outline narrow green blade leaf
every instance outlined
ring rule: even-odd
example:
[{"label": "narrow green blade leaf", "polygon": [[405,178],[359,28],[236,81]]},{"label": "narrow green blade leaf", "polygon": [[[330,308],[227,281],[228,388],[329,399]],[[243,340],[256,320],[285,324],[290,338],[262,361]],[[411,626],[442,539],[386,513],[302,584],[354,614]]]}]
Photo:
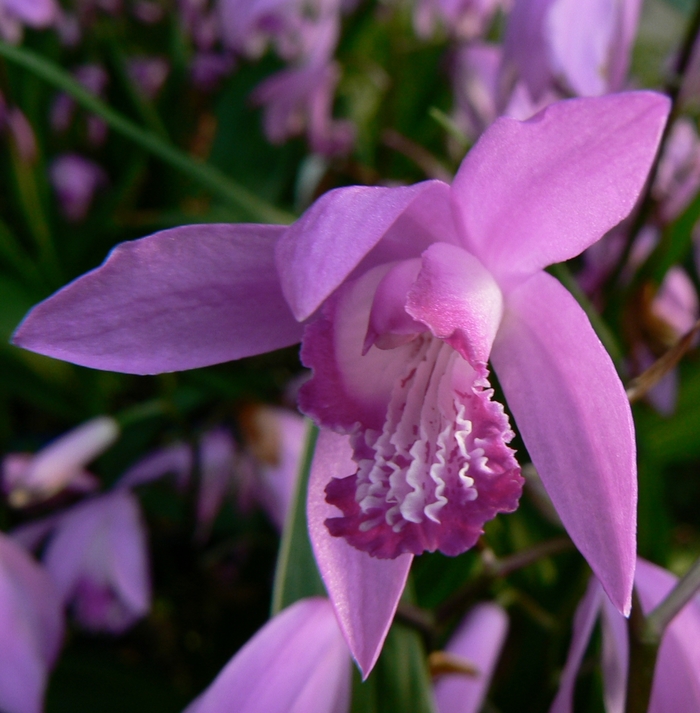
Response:
[{"label": "narrow green blade leaf", "polygon": [[318,595],[326,596],[326,592],[318,571],[309,539],[306,514],[306,502],[309,476],[319,430],[315,425],[309,422],[305,452],[294,495],[287,518],[280,546],[275,575],[272,602],[272,616],[301,598]]}]

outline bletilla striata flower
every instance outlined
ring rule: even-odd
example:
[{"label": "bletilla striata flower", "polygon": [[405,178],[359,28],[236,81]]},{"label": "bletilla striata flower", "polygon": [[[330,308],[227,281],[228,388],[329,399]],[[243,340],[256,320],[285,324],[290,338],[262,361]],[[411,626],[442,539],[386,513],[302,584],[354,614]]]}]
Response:
[{"label": "bletilla striata flower", "polygon": [[[329,501],[308,505],[316,555],[332,599],[354,596],[340,617],[346,634],[359,623],[381,632],[391,619],[412,555],[427,549],[456,554],[473,545],[487,519],[516,507],[522,481],[508,441],[513,434],[501,406],[492,400],[487,364],[490,359],[533,462],[568,531],[618,608],[628,612],[635,563],[636,487],[634,430],[626,395],[610,359],[574,298],[543,268],[575,256],[623,219],[635,204],[656,151],[669,107],[667,98],[647,91],[556,103],[526,122],[503,117],[491,125],[465,159],[452,185],[432,180],[409,187],[347,187],[326,193],[290,227],[252,225],[184,226],[117,247],[103,266],[82,277],[33,310],[14,335],[17,345],[92,367],[136,373],[150,373],[198,367],[286,346],[302,339],[302,360],[315,371],[300,395],[301,406],[322,427],[323,473],[314,464],[310,500],[326,489]],[[363,581],[383,579],[386,592],[362,610]],[[377,652],[369,643],[365,663]],[[326,506],[320,527],[312,524]],[[390,566],[375,558],[395,558]]]}]

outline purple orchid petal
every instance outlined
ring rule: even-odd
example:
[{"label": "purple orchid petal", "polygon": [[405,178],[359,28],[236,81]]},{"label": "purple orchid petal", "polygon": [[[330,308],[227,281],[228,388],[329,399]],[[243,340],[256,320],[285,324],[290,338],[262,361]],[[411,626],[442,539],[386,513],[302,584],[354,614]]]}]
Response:
[{"label": "purple orchid petal", "polygon": [[200,367],[284,347],[299,341],[302,333],[281,294],[273,260],[274,245],[285,231],[283,227],[254,225],[198,225],[172,229],[116,247],[103,265],[73,282],[31,311],[14,335],[14,343],[40,353],[90,367],[140,374],[163,372]]},{"label": "purple orchid petal", "polygon": [[491,275],[475,257],[461,248],[443,243],[435,243],[423,253],[421,270],[409,294],[406,310],[413,318],[427,324],[435,336],[449,344],[472,364],[487,362],[503,311],[503,297],[499,287]]},{"label": "purple orchid petal", "polygon": [[553,72],[560,75],[575,93],[581,96],[592,96],[620,90],[625,82],[641,4],[640,0],[595,0],[584,5],[576,0],[555,0],[546,18],[544,31],[547,38]]},{"label": "purple orchid petal", "polygon": [[141,520],[137,501],[131,493],[122,490],[82,503],[61,515],[44,557],[46,566],[57,584],[61,598],[64,602],[73,604],[76,618],[88,630],[121,633],[147,613],[150,606],[150,588],[144,527]]},{"label": "purple orchid petal", "polygon": [[83,471],[83,467],[108,448],[116,441],[119,435],[119,427],[114,419],[107,417],[97,417],[70,431],[46,446],[27,461],[25,467],[12,473],[7,469],[9,455],[3,462],[3,486],[9,493],[9,502],[16,507],[22,507],[32,503],[46,499],[76,481],[83,482],[87,474]]},{"label": "purple orchid petal", "polygon": [[282,530],[289,510],[299,473],[301,460],[303,456],[307,426],[306,420],[297,413],[282,408],[260,407],[254,415],[260,428],[272,442],[268,457],[258,457],[257,470],[256,496],[261,505],[278,529]]},{"label": "purple orchid petal", "polygon": [[[325,299],[348,277],[368,253],[384,239],[384,250],[375,264],[388,261],[416,257],[436,239],[450,241],[455,229],[449,225],[448,186],[440,181],[428,181],[408,187],[392,188],[358,186],[333,190],[325,194],[309,208],[303,216],[286,231],[279,241],[276,257],[283,291],[295,316],[301,321],[313,314]],[[430,225],[433,216],[438,220]]]},{"label": "purple orchid petal", "polygon": [[131,488],[152,482],[168,474],[173,474],[178,482],[187,482],[193,466],[193,456],[192,449],[189,445],[182,443],[177,443],[166,448],[158,450],[146,456],[128,469],[116,483],[114,488]]},{"label": "purple orchid petal", "polygon": [[625,613],[629,613],[635,564],[637,492],[634,429],[628,400],[612,363],[580,307],[562,285],[544,272],[533,277],[508,296],[503,322],[494,346],[492,362],[533,462],[570,536],[588,561],[615,605]]},{"label": "purple orchid petal", "polygon": [[504,52],[506,60],[517,68],[519,74],[526,84],[535,101],[550,87],[552,77],[547,46],[544,34],[544,23],[551,6],[555,0],[516,0],[508,18],[504,43]]},{"label": "purple orchid petal", "polygon": [[232,485],[234,476],[234,460],[236,449],[235,443],[230,433],[224,427],[204,433],[200,442],[200,478],[199,497],[197,505],[197,515],[199,522],[199,537],[204,538],[210,530],[222,506],[224,500]]},{"label": "purple orchid petal", "polygon": [[602,606],[605,595],[599,582],[595,577],[591,577],[587,589],[576,610],[573,626],[573,634],[567,658],[561,677],[558,693],[548,713],[572,713],[574,690],[579,669],[590,640],[594,627]]},{"label": "purple orchid petal", "polygon": [[503,288],[507,288],[513,278],[520,279],[550,264],[576,256],[624,218],[635,204],[652,163],[669,109],[668,97],[648,92],[635,92],[590,99],[577,99],[555,103],[525,123],[503,117],[491,125],[468,155],[459,170],[452,187],[456,220],[461,220],[467,248],[492,272]]},{"label": "purple orchid petal", "polygon": [[63,637],[64,627],[61,600],[49,575],[6,535],[0,533],[0,641],[0,708],[7,713],[40,713],[43,709],[42,701],[49,669],[56,659]]},{"label": "purple orchid petal", "polygon": [[462,674],[448,674],[439,678],[434,689],[436,705],[439,713],[478,713],[488,690],[492,676],[507,634],[508,618],[502,607],[491,603],[482,603],[472,609],[448,643],[446,651],[461,656],[478,669],[478,674],[472,678]]},{"label": "purple orchid petal", "polygon": [[365,677],[370,673],[378,657],[392,621],[410,569],[413,556],[403,555],[391,560],[378,560],[350,546],[344,539],[330,536],[324,521],[336,514],[336,509],[325,501],[324,489],[330,475],[349,475],[356,470],[349,439],[322,429],[318,439],[309,482],[307,513],[310,538],[318,566],[335,610],[339,625],[351,651]]},{"label": "purple orchid petal", "polygon": [[[700,709],[700,598],[695,597],[670,623],[664,634],[658,655],[649,709],[649,713],[665,713],[671,711],[694,711]],[[678,581],[676,577],[667,571],[640,558],[638,563],[635,582],[643,610],[646,615],[663,600]]]},{"label": "purple orchid petal", "polygon": [[340,632],[330,603],[324,598],[308,598],[297,602],[283,611],[266,624],[236,655],[221,672],[209,688],[186,709],[185,713],[226,713],[234,709],[239,713],[348,713],[350,702],[351,667],[347,648]]}]

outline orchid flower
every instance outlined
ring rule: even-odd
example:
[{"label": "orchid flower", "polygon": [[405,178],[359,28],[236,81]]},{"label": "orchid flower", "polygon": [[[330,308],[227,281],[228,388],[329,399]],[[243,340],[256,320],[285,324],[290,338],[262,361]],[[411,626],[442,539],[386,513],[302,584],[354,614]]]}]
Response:
[{"label": "orchid flower", "polygon": [[[234,703],[237,713],[348,713],[350,706],[350,655],[328,600],[317,597],[301,600],[279,613],[246,644],[227,665],[207,690],[186,709],[185,713],[226,713]],[[446,647],[447,653],[474,670],[472,676],[454,672],[441,675],[434,687],[437,713],[479,713],[507,631],[507,615],[499,605],[485,603],[476,606],[466,617]]]},{"label": "orchid flower", "polygon": [[545,91],[560,84],[576,96],[591,96],[618,91],[624,88],[642,0],[593,0],[583,3],[578,0],[516,0],[508,20],[504,47],[506,55],[517,69],[520,76],[527,84],[533,97],[537,100]]},{"label": "orchid flower", "polygon": [[71,606],[76,620],[86,630],[121,634],[149,611],[151,598],[145,530],[136,498],[129,491],[120,490],[82,502],[64,512],[19,528],[13,535],[14,539],[32,549],[39,546],[46,537],[50,537],[43,556],[43,561],[52,579],[56,583],[58,600],[65,605]]},{"label": "orchid flower", "polygon": [[635,560],[636,484],[634,431],[629,404],[612,362],[574,298],[543,268],[578,255],[626,216],[636,202],[654,158],[670,102],[657,93],[641,92],[559,102],[525,123],[503,117],[492,124],[464,160],[452,185],[433,180],[408,187],[348,187],[326,193],[291,227],[250,225],[184,226],[117,247],[105,263],[33,309],[14,335],[16,345],[95,368],[145,374],[198,367],[280,348],[303,339],[301,357],[315,374],[300,390],[300,407],[322,427],[309,485],[309,526],[318,564],[354,656],[369,671],[394,613],[413,554],[436,549],[455,555],[474,545],[487,519],[516,508],[522,481],[509,441],[513,434],[502,406],[491,399],[487,363],[490,358],[528,451],[568,532],[621,612],[629,612]]},{"label": "orchid flower", "polygon": [[[562,674],[560,689],[549,713],[572,713],[573,695],[577,674],[596,621],[600,617],[602,622],[604,699],[607,713],[623,713],[625,709],[629,656],[627,623],[606,596],[598,581],[593,577],[575,615],[573,636],[567,661]],[[669,625],[664,633],[658,655],[650,699],[649,713],[695,713],[700,707],[700,598],[694,597]],[[677,582],[677,578],[667,571],[640,558],[637,564],[635,584],[643,612],[647,614],[663,600]]]},{"label": "orchid flower", "polygon": [[234,709],[240,713],[349,713],[351,670],[349,652],[337,625],[332,606],[324,598],[308,598],[296,602],[269,621],[236,655],[224,668],[209,688],[186,709],[185,713],[222,713]]},{"label": "orchid flower", "polygon": [[95,479],[84,470],[84,466],[109,448],[119,437],[119,427],[115,420],[104,416],[90,420],[65,434],[49,444],[36,454],[15,453],[9,454],[3,459],[3,489],[7,492],[10,504],[16,507],[22,507],[48,499],[68,486],[81,490],[91,490],[97,486]]},{"label": "orchid flower", "polygon": [[5,713],[40,713],[43,709],[42,701],[49,670],[56,660],[63,638],[64,625],[61,601],[50,575],[20,547],[4,534],[0,533],[0,647],[0,709]]}]

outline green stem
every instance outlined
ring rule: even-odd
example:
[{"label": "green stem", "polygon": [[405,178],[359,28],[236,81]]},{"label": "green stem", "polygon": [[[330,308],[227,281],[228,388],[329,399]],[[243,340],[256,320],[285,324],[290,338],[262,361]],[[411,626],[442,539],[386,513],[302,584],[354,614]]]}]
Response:
[{"label": "green stem", "polygon": [[158,158],[195,180],[213,194],[242,210],[252,219],[266,222],[288,224],[294,220],[294,216],[267,203],[250,191],[232,180],[215,167],[198,161],[153,133],[140,127],[90,93],[66,72],[40,55],[28,49],[0,42],[0,55],[31,72],[56,88],[67,93],[86,110],[98,115],[115,131]]},{"label": "green stem", "polygon": [[675,617],[700,590],[700,559],[698,559],[665,598],[646,618],[646,625],[649,635],[660,641],[666,628]]},{"label": "green stem", "polygon": [[659,646],[659,639],[649,635],[648,623],[643,614],[639,599],[635,590],[633,597],[633,603],[628,625],[630,647],[629,654],[629,677],[628,675],[625,713],[647,713],[649,706],[654,672]]}]

